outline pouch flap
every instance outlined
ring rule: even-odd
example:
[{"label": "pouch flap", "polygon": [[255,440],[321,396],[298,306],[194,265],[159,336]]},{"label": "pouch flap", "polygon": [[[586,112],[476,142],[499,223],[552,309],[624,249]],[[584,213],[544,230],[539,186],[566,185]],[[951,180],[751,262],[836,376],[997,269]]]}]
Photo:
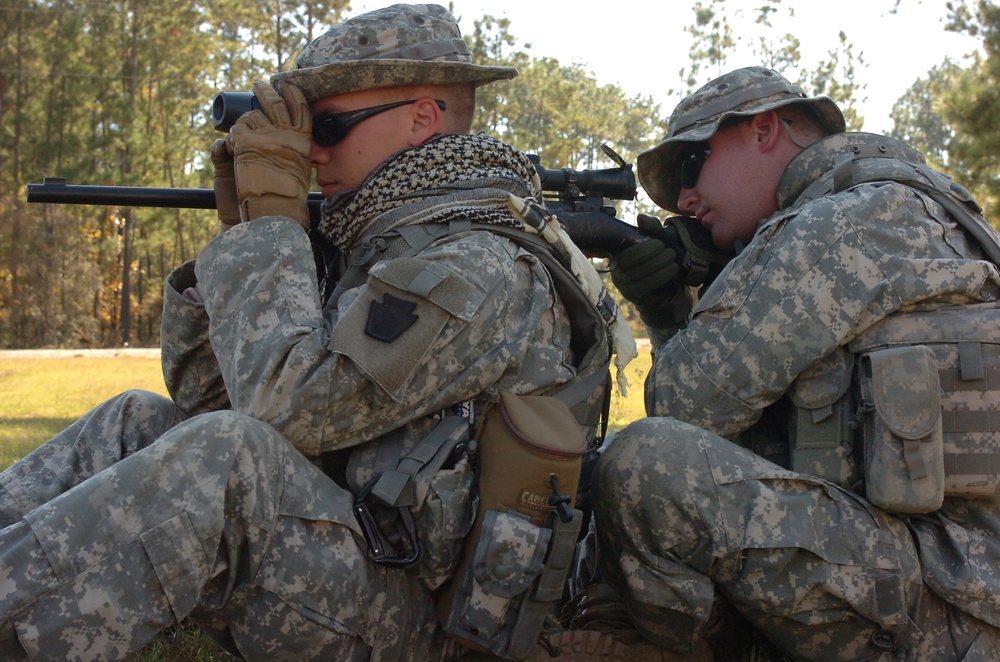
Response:
[{"label": "pouch flap", "polygon": [[798,407],[812,410],[832,406],[847,392],[851,385],[855,357],[847,351],[838,350],[818,361],[801,373],[792,385],[788,393],[790,400]]},{"label": "pouch flap", "polygon": [[544,559],[551,535],[550,529],[535,525],[525,518],[514,513],[491,510],[486,513],[482,530],[490,535],[481,535],[474,557],[474,576],[476,581],[485,592],[495,596],[511,598],[521,594],[533,585],[544,565]]},{"label": "pouch flap", "polygon": [[581,456],[586,452],[588,444],[583,429],[565,403],[553,396],[525,396],[504,392],[499,395],[499,406],[503,417],[510,430],[516,434],[518,438],[532,446],[546,451],[562,455]]},{"label": "pouch flap", "polygon": [[[370,270],[370,277],[398,289],[428,300],[458,318],[467,321],[471,320],[485,298],[487,292],[475,286],[473,282],[451,269],[434,261],[418,257],[381,261]],[[375,284],[369,282],[370,287]]]},{"label": "pouch flap", "polygon": [[938,425],[941,414],[941,389],[937,365],[932,350],[924,345],[887,348],[865,355],[865,360],[870,362],[871,374],[871,396],[877,413],[892,432],[903,439],[916,440],[929,436]]}]

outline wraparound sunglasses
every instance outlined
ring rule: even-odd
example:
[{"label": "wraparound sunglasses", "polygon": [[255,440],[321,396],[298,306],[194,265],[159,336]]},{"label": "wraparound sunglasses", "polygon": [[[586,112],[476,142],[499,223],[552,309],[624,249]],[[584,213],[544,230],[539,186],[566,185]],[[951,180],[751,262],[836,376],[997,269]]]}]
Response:
[{"label": "wraparound sunglasses", "polygon": [[[315,144],[324,147],[331,147],[344,139],[355,125],[367,119],[386,111],[405,105],[416,103],[419,99],[411,99],[350,111],[335,113],[321,113],[313,117],[312,137]],[[442,111],[446,111],[446,102],[442,100],[434,101]]]}]

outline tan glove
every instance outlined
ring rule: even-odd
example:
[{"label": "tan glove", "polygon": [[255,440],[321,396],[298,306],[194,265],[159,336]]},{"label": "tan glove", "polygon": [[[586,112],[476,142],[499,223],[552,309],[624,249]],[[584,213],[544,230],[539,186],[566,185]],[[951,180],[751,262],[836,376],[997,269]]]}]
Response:
[{"label": "tan glove", "polygon": [[219,229],[220,233],[227,231],[240,222],[240,202],[238,198],[234,167],[234,159],[228,139],[218,139],[211,145],[211,159],[214,166],[214,188],[217,212],[220,224]]},{"label": "tan glove", "polygon": [[311,111],[301,91],[294,86],[286,83],[281,85],[281,95],[267,82],[257,81],[252,88],[261,108],[240,116],[230,131],[229,139],[235,158],[235,176],[240,204],[240,214],[243,221],[275,215],[291,218],[309,230],[309,214],[307,200],[311,177],[310,155],[312,147],[311,131],[312,119]]}]

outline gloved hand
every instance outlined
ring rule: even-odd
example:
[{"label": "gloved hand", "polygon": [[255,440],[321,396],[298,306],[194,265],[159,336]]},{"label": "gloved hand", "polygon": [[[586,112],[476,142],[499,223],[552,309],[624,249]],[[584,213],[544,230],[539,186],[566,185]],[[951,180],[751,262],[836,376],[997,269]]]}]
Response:
[{"label": "gloved hand", "polygon": [[677,239],[683,247],[682,269],[684,273],[683,282],[688,285],[695,286],[709,285],[735,255],[732,251],[720,249],[714,243],[711,231],[703,226],[697,219],[685,216],[678,216],[667,219],[666,223],[676,234]]},{"label": "gloved hand", "polygon": [[[690,294],[680,281],[682,252],[667,246],[658,237],[662,236],[662,226],[658,218],[640,214],[637,218],[637,226],[642,233],[650,237],[618,253],[611,270],[612,281],[623,297],[635,305],[644,323],[653,328],[666,328],[685,320],[691,308]],[[674,301],[679,294],[684,301]],[[684,310],[677,310],[679,303]]]},{"label": "gloved hand", "polygon": [[291,218],[308,230],[310,222],[307,200],[311,177],[312,119],[311,111],[301,91],[293,85],[282,83],[280,95],[268,82],[257,81],[252,88],[261,108],[250,112],[240,117],[231,129],[229,139],[235,159],[235,176],[240,204],[241,219],[245,221],[264,216],[277,215]]},{"label": "gloved hand", "polygon": [[220,223],[219,232],[224,232],[240,223],[240,202],[238,197],[234,166],[234,159],[228,139],[218,139],[211,145],[211,159],[214,166],[214,188],[218,218]]}]

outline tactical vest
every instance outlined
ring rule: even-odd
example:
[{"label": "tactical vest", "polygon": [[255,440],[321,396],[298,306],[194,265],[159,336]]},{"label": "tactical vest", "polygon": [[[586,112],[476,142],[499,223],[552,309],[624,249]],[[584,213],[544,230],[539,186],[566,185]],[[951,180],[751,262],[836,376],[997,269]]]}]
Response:
[{"label": "tactical vest", "polygon": [[[617,316],[617,306],[605,291],[595,305],[552,246],[538,236],[505,226],[454,221],[448,223],[402,226],[371,239],[339,284],[333,296],[364,281],[371,266],[382,259],[417,255],[433,243],[455,233],[481,230],[505,236],[530,252],[543,264],[569,317],[577,375],[567,383],[531,394],[553,396],[564,404],[555,407],[545,398],[522,399],[505,393],[488,403],[469,403],[472,412],[482,419],[472,440],[471,417],[448,415],[413,449],[405,450],[398,435],[387,435],[370,449],[352,455],[348,466],[364,456],[374,477],[355,497],[355,513],[364,530],[371,557],[377,561],[410,568],[430,590],[438,590],[438,617],[444,631],[467,646],[512,659],[522,659],[537,639],[544,621],[561,599],[577,540],[589,516],[589,476],[606,426],[610,395],[611,343],[607,327]],[[459,459],[457,468],[449,469],[446,461],[454,459],[453,448],[482,443],[482,449]],[[493,429],[507,436],[505,449],[485,444]],[[571,439],[579,439],[579,453],[551,452]],[[492,502],[500,490],[512,495],[514,489],[520,493],[497,507]],[[536,492],[548,478],[551,482],[551,493]],[[466,465],[471,462],[479,466],[475,477]],[[562,423],[537,416],[564,417]],[[516,505],[527,496],[527,508]],[[479,480],[478,492],[470,482]],[[533,487],[521,487],[526,479]]]},{"label": "tactical vest", "polygon": [[369,241],[370,249],[362,252],[338,286],[338,290],[348,289],[364,282],[369,268],[385,257],[396,258],[417,255],[435,242],[454,234],[470,231],[487,231],[510,239],[529,252],[541,262],[552,279],[554,287],[569,317],[571,329],[571,348],[577,358],[577,375],[571,382],[543,390],[537,393],[555,395],[570,407],[580,424],[592,435],[602,437],[607,423],[605,413],[610,397],[609,365],[610,355],[607,329],[617,314],[618,306],[605,290],[596,306],[590,299],[550,245],[538,236],[508,226],[472,223],[467,221],[454,221],[447,223],[401,226]]},{"label": "tactical vest", "polygon": [[[865,495],[873,504],[895,512],[930,512],[940,507],[945,496],[1000,496],[1000,302],[890,315],[798,377],[787,394],[791,404],[787,414],[790,466],[794,470],[823,478]],[[796,204],[867,182],[893,181],[915,188],[936,201],[977,241],[992,262],[1000,264],[1000,241],[968,191],[925,165],[917,151],[890,139],[867,134],[846,134],[832,139],[842,145],[805,165],[814,169],[799,181],[810,179],[818,170],[824,173],[802,189]]]},{"label": "tactical vest", "polygon": [[[368,239],[352,257],[351,263],[325,297],[334,303],[345,292],[364,283],[372,266],[384,259],[393,259],[417,255],[435,242],[453,234],[475,230],[487,231],[510,238],[536,256],[545,267],[570,319],[571,329],[571,348],[577,358],[577,376],[568,383],[540,391],[537,395],[554,395],[567,404],[589,438],[601,441],[605,433],[611,392],[608,368],[610,360],[608,325],[617,315],[616,303],[604,292],[599,304],[595,305],[546,242],[537,236],[505,226],[481,224],[461,220],[443,223],[402,226]],[[403,454],[403,440],[391,432],[362,452],[351,451],[351,464],[367,463],[364,473],[377,475],[390,470]],[[456,419],[450,431],[440,424],[441,434],[431,434],[420,454],[427,458],[441,458],[441,453],[435,454],[434,446],[454,445],[454,437],[469,433],[469,426]],[[435,470],[434,462],[430,459],[414,467],[410,473],[420,472],[424,483]],[[467,422],[474,419],[476,411],[481,411],[486,402],[465,403]],[[380,494],[383,501],[398,501],[398,493],[412,488],[403,485],[393,488],[393,494]],[[597,459],[588,455],[590,463]]]}]

